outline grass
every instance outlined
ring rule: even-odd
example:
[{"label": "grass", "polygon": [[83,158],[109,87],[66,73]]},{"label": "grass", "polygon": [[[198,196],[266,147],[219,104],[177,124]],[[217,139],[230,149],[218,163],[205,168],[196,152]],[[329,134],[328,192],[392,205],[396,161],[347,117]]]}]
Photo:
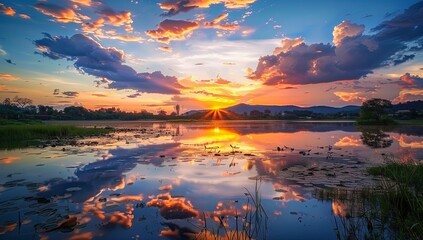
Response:
[{"label": "grass", "polygon": [[62,125],[45,125],[41,124],[25,125],[6,125],[0,126],[0,149],[8,149],[31,146],[32,145],[36,145],[40,143],[40,141],[47,140],[55,138],[65,138],[85,136],[101,135],[112,131],[112,129],[94,128],[83,128],[74,126]]},{"label": "grass", "polygon": [[0,126],[13,125],[28,125],[41,124],[43,123],[39,120],[27,119],[1,119],[0,117]]},{"label": "grass", "polygon": [[246,189],[247,202],[244,206],[244,213],[236,211],[234,219],[229,219],[228,215],[225,220],[223,215],[218,218],[218,227],[214,221],[207,221],[206,214],[203,214],[204,226],[202,230],[198,233],[196,235],[194,239],[200,240],[201,239],[228,240],[241,240],[262,239],[266,239],[268,216],[262,204],[262,200],[260,194],[260,185],[256,179],[255,189],[253,193]]},{"label": "grass", "polygon": [[324,200],[331,200],[334,213],[337,217],[334,217],[335,231],[338,239],[418,239],[422,239],[423,233],[423,165],[412,162],[404,163],[400,163],[391,159],[388,159],[386,164],[369,168],[368,172],[373,175],[382,177],[381,185],[371,188],[362,188],[354,190],[336,189],[324,189],[318,190],[315,194],[316,198]]},{"label": "grass", "polygon": [[373,167],[368,170],[370,174],[384,177],[387,180],[383,182],[382,187],[383,190],[379,194],[375,196],[380,205],[380,208],[384,218],[390,222],[392,227],[396,232],[398,239],[419,239],[423,234],[423,164],[406,163],[390,162],[381,166]]}]

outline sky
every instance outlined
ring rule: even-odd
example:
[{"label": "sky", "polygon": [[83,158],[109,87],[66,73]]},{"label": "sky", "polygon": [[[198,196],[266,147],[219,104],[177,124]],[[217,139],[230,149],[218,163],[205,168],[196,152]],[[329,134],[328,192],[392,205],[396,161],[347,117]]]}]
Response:
[{"label": "sky", "polygon": [[385,98],[396,103],[423,99],[423,2],[412,0],[392,0],[322,1],[308,0],[298,1],[268,0],[42,0],[0,0],[0,100],[17,96],[31,98],[34,104],[50,105],[59,108],[76,105],[92,109],[115,107],[127,111],[173,111],[176,104],[180,105],[183,112],[195,109],[215,109],[243,103],[251,104],[308,106],[321,105],[335,106],[358,105],[369,98]]}]

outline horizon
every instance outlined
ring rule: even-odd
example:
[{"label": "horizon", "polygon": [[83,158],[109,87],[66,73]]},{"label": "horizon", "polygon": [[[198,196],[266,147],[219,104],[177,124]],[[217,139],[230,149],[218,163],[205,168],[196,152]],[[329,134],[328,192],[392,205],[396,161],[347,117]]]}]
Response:
[{"label": "horizon", "polygon": [[33,0],[22,3],[7,0],[0,3],[0,24],[3,34],[0,40],[0,101],[18,96],[32,99],[35,105],[49,105],[59,109],[68,106],[82,106],[91,110],[114,107],[126,111],[140,111],[144,109],[150,112],[161,110],[172,112],[177,104],[181,106],[181,111],[223,109],[240,104],[277,106],[292,105],[302,107],[325,106],[335,107],[360,106],[363,101],[373,98],[385,98],[395,103],[423,100],[423,1],[408,0],[400,1],[359,1],[334,4],[330,1],[312,1],[288,3],[264,0],[190,0],[132,1],[85,0],[41,1]]}]

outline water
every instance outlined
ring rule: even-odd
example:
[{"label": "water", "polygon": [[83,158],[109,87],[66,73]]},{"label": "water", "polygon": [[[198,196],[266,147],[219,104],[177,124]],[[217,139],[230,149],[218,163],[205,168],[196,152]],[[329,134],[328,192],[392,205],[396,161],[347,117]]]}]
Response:
[{"label": "water", "polygon": [[[320,197],[322,189],[354,189],[377,184],[378,179],[366,174],[366,168],[392,158],[402,162],[423,160],[423,128],[407,126],[390,129],[366,128],[357,128],[353,123],[337,122],[292,123],[279,121],[218,121],[195,123],[133,122],[72,122],[71,124],[87,126],[112,126],[121,130],[107,137],[90,139],[82,139],[72,146],[36,148],[0,151],[0,239],[151,239],[192,237],[206,227],[209,235],[233,236],[238,228],[238,233],[243,235],[242,226],[249,228],[251,236],[260,239],[313,239],[317,236],[322,239],[337,239],[337,229],[344,231],[340,226],[350,206],[344,202]],[[256,212],[254,205],[256,186],[263,212]],[[260,217],[248,218],[250,213]]]}]

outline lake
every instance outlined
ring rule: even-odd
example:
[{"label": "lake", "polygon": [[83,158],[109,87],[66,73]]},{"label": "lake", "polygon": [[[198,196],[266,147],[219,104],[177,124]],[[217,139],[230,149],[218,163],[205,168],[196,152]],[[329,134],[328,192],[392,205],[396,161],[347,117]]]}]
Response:
[{"label": "lake", "polygon": [[[354,191],[361,188],[377,186],[381,179],[367,174],[365,168],[391,160],[406,162],[423,160],[423,127],[403,126],[390,128],[358,127],[351,122],[225,121],[169,123],[165,122],[100,122],[69,122],[78,126],[115,127],[117,131],[105,137],[77,139],[71,145],[59,146],[52,144],[37,147],[0,151],[0,239],[158,239],[167,238],[184,239],[188,238],[209,239],[219,236],[228,239],[247,238],[266,239],[337,239],[338,235],[346,234],[353,219],[362,231],[358,236],[364,236],[368,230],[360,219],[360,207],[354,201],[336,199],[333,193]],[[386,229],[380,233],[388,238],[391,233]]]}]

